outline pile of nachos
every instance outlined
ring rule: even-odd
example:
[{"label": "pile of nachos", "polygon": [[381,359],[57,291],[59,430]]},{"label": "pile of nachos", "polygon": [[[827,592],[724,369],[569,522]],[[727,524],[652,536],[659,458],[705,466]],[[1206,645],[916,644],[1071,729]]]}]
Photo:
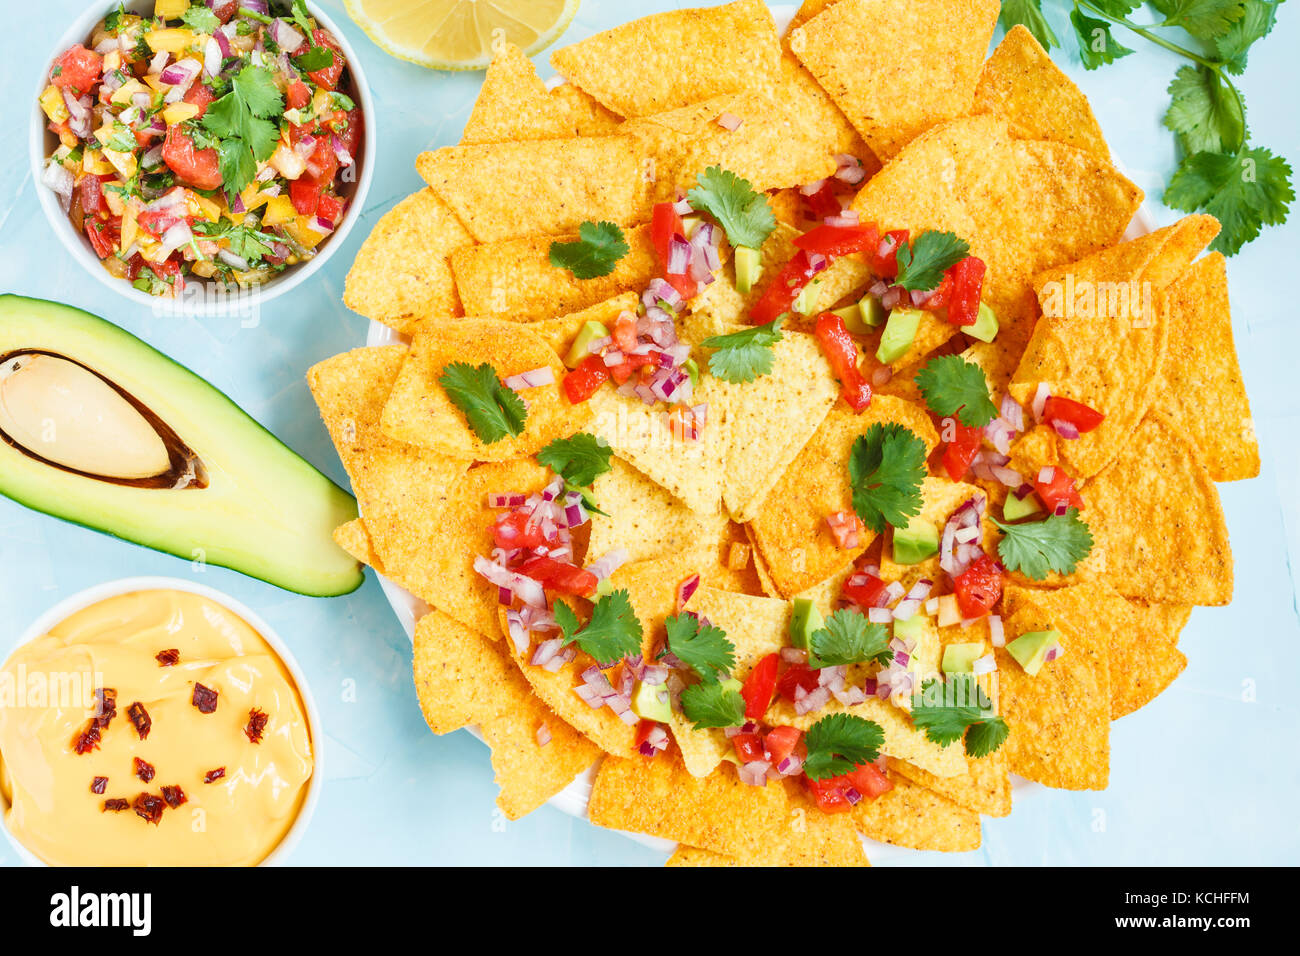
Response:
[{"label": "pile of nachos", "polygon": [[986,58],[1000,7],[996,0],[808,0],[783,37],[759,0],[651,15],[554,51],[550,61],[565,82],[548,88],[516,47],[498,48],[459,144],[420,154],[415,165],[426,185],[380,219],[348,274],[345,303],[400,333],[403,344],[355,349],[313,366],[308,382],[357,495],[361,517],[335,532],[341,546],[425,603],[415,631],[414,678],[426,720],[436,734],[475,724],[490,747],[504,813],[516,819],[588,774],[592,823],[676,841],[673,865],[868,865],[860,835],[903,847],[961,852],[981,845],[981,817],[1011,813],[1011,775],[1074,791],[1108,786],[1109,723],[1151,702],[1186,666],[1177,639],[1194,606],[1230,603],[1233,561],[1215,483],[1256,476],[1259,456],[1234,348],[1223,257],[1204,252],[1220,225],[1203,215],[1125,240],[1143,195],[1116,167],[1085,97],[1019,26]]}]

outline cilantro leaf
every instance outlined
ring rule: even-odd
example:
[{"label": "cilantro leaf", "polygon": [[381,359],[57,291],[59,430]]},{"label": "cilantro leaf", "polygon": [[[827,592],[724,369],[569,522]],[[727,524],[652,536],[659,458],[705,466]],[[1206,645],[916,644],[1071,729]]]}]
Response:
[{"label": "cilantro leaf", "polygon": [[983,757],[996,750],[1006,739],[1010,731],[1003,719],[991,712],[991,702],[971,674],[953,674],[947,683],[932,679],[924,682],[920,691],[913,696],[912,721],[914,726],[923,730],[927,738],[945,748],[965,736],[965,752],[971,757]]},{"label": "cilantro leaf", "polygon": [[735,667],[734,646],[726,637],[725,631],[710,624],[703,625],[696,615],[685,613],[674,615],[666,620],[668,650],[684,664],[691,668],[706,683],[714,683],[722,679]]},{"label": "cilantro leaf", "polygon": [[916,237],[910,246],[905,243],[899,246],[897,257],[899,268],[894,284],[913,291],[929,291],[937,288],[943,280],[944,271],[969,255],[969,244],[952,233],[927,230]]},{"label": "cilantro leaf", "polygon": [[300,70],[307,73],[330,68],[334,63],[334,52],[327,47],[313,45],[307,51],[294,56],[294,65]]},{"label": "cilantro leaf", "polygon": [[256,177],[257,163],[249,149],[242,139],[233,137],[221,141],[217,144],[218,168],[222,178],[223,185],[227,186],[232,194],[242,191],[242,187],[235,189],[234,185],[240,183],[246,185]]},{"label": "cilantro leaf", "polygon": [[1243,17],[1233,23],[1225,33],[1214,41],[1216,51],[1225,68],[1231,73],[1238,75],[1245,70],[1249,50],[1254,43],[1268,34],[1273,28],[1278,2],[1267,0],[1243,0]]},{"label": "cilantro leaf", "polygon": [[1192,36],[1202,40],[1211,40],[1225,35],[1233,23],[1241,18],[1243,13],[1241,0],[1153,0],[1153,6],[1167,17],[1161,26],[1173,26],[1180,27]]},{"label": "cilantro leaf", "polygon": [[1109,23],[1086,15],[1076,6],[1070,13],[1070,19],[1075,31],[1081,59],[1086,70],[1093,70],[1135,52],[1116,41],[1111,32]]},{"label": "cilantro leaf", "polygon": [[565,602],[555,602],[555,618],[561,629],[564,647],[576,642],[583,652],[594,658],[602,668],[611,666],[626,657],[641,653],[642,625],[636,616],[626,589],[619,589],[600,597],[595,604],[591,617],[585,626],[579,627],[578,617]]},{"label": "cilantro leaf", "polygon": [[1006,31],[1018,24],[1022,24],[1029,30],[1044,49],[1048,51],[1061,44],[1041,11],[1041,0],[1002,0],[999,20]]},{"label": "cilantro leaf", "polygon": [[884,531],[886,524],[905,526],[910,518],[920,513],[922,503],[921,486],[925,473],[926,448],[924,442],[914,433],[899,423],[876,423],[855,440],[850,456],[849,470],[854,510],[867,526],[879,534]]},{"label": "cilantro leaf", "polygon": [[914,379],[930,409],[942,417],[956,416],[960,423],[969,427],[984,427],[998,415],[998,410],[991,400],[984,371],[976,364],[967,362],[959,355],[947,355],[930,360],[918,373]]},{"label": "cilantro leaf", "polygon": [[270,71],[264,68],[249,65],[242,68],[233,79],[230,91],[210,104],[199,123],[198,129],[207,135],[222,140],[217,146],[223,185],[228,197],[239,193],[256,176],[256,163],[266,160],[274,152],[280,133],[271,119],[283,113],[283,100]]},{"label": "cilantro leaf", "polygon": [[759,248],[776,227],[776,219],[765,194],[756,191],[748,181],[719,166],[711,166],[699,175],[696,186],[688,192],[687,198],[694,209],[707,211],[721,225],[732,245]]},{"label": "cilantro leaf", "polygon": [[611,448],[604,440],[585,432],[579,432],[566,439],[555,439],[537,453],[537,460],[562,477],[566,483],[578,486],[590,486],[597,477],[611,470],[610,460]]},{"label": "cilantro leaf", "polygon": [[701,683],[684,688],[680,696],[680,703],[684,714],[697,730],[737,726],[744,723],[744,699],[734,688],[718,683]]},{"label": "cilantro leaf", "polygon": [[872,623],[861,613],[845,608],[833,612],[822,627],[810,635],[809,666],[815,668],[863,663],[873,661],[884,664],[892,660],[893,653],[889,648],[890,636],[888,628],[884,624]]},{"label": "cilantro leaf", "polygon": [[1184,66],[1178,70],[1168,89],[1171,96],[1171,104],[1164,118],[1164,125],[1177,134],[1184,151],[1189,154],[1204,150],[1214,152],[1234,151],[1240,146],[1245,136],[1246,124],[1241,101],[1222,80],[1219,73],[1204,66]]},{"label": "cilantro leaf", "polygon": [[1263,225],[1278,225],[1286,220],[1290,204],[1295,198],[1289,163],[1263,147],[1246,148],[1235,156],[1202,151],[1186,157],[1170,181],[1163,198],[1168,206],[1190,212],[1202,209],[1220,220],[1223,228],[1210,247],[1231,257],[1246,243],[1257,237]]},{"label": "cilantro leaf", "polygon": [[1064,516],[1050,516],[1043,520],[1009,525],[993,519],[1004,535],[998,546],[998,552],[1004,566],[1011,571],[1020,571],[1035,580],[1044,580],[1050,571],[1066,575],[1073,573],[1078,562],[1088,555],[1093,545],[1093,538],[1087,524],[1080,519],[1078,509],[1070,508]]},{"label": "cilantro leaf", "polygon": [[553,267],[565,269],[581,280],[593,279],[610,274],[618,261],[628,253],[629,247],[620,228],[613,223],[605,221],[598,223],[585,221],[579,225],[579,236],[577,240],[568,242],[553,241],[549,248],[549,261]]},{"label": "cilantro leaf", "polygon": [[518,394],[505,386],[489,364],[483,363],[475,367],[463,362],[455,362],[447,365],[438,380],[451,400],[466,416],[471,427],[480,440],[491,443],[510,435],[517,436],[524,430],[526,407]]},{"label": "cilantro leaf", "polygon": [[215,32],[221,24],[220,20],[212,10],[202,4],[194,4],[182,13],[181,20],[192,30],[198,33],[211,34]]},{"label": "cilantro leaf", "polygon": [[773,346],[782,339],[783,317],[771,322],[723,335],[713,336],[700,343],[706,348],[716,349],[709,359],[709,370],[716,378],[733,383],[747,383],[772,371],[774,361]]},{"label": "cilantro leaf", "polygon": [[803,769],[811,780],[821,780],[847,773],[859,765],[875,762],[884,743],[883,729],[875,722],[851,714],[839,713],[822,718],[810,727],[805,737],[807,753]]}]

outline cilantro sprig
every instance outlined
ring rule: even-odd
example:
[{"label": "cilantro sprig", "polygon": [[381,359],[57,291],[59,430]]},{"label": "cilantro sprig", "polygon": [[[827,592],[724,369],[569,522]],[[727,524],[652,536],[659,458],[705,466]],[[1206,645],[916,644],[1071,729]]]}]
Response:
[{"label": "cilantro sprig", "polygon": [[944,748],[965,737],[964,747],[968,756],[979,758],[996,751],[1009,736],[1009,727],[1001,717],[991,713],[991,703],[971,674],[953,674],[946,683],[933,679],[924,682],[919,692],[913,696],[912,719],[914,726],[923,730],[929,740]]},{"label": "cilantro sprig", "polygon": [[916,237],[910,246],[906,243],[901,244],[897,252],[898,272],[893,284],[908,290],[927,291],[935,289],[941,284],[945,271],[969,255],[969,243],[952,233],[927,230]]},{"label": "cilantro sprig", "polygon": [[870,661],[885,664],[892,660],[893,654],[889,647],[890,637],[888,628],[883,624],[869,622],[864,614],[845,608],[833,612],[826,620],[823,627],[814,632],[809,638],[809,667],[817,668],[864,663]]},{"label": "cilantro sprig", "polygon": [[[1244,97],[1234,78],[1244,73],[1251,48],[1273,30],[1281,0],[1150,0],[1161,19],[1144,25],[1128,19],[1143,4],[1142,0],[1066,0],[1083,66],[1091,71],[1134,53],[1111,33],[1116,26],[1184,59],[1167,89],[1171,99],[1163,124],[1176,135],[1182,156],[1180,165],[1162,196],[1167,205],[1188,212],[1203,210],[1219,219],[1223,228],[1210,247],[1231,257],[1267,227],[1284,223],[1294,198],[1291,164],[1268,149],[1251,144]],[[1047,51],[1061,44],[1043,15],[1043,0],[1002,0],[1001,21],[1006,28],[1023,23]],[[1178,30],[1191,38],[1185,44],[1179,35]]]},{"label": "cilantro sprig", "polygon": [[230,91],[210,104],[197,127],[217,142],[219,165],[223,186],[228,196],[233,197],[243,190],[257,175],[257,164],[270,158],[277,148],[279,129],[272,120],[283,113],[283,99],[270,71],[264,68],[249,65],[244,67],[234,76]]},{"label": "cilantro sprig", "polygon": [[599,222],[584,221],[579,226],[578,239],[566,242],[554,240],[549,247],[549,261],[552,266],[567,270],[580,280],[599,278],[611,273],[619,260],[626,256],[630,248],[621,229],[612,222],[605,221]]},{"label": "cilantro sprig", "polygon": [[704,683],[717,683],[735,668],[735,645],[727,639],[725,630],[711,624],[703,624],[697,615],[686,613],[670,616],[666,621],[668,651],[697,674]]},{"label": "cilantro sprig", "polygon": [[839,713],[822,718],[810,727],[805,737],[807,753],[803,770],[811,780],[822,780],[848,773],[858,766],[876,761],[884,742],[884,732],[880,725],[873,721],[854,715]]},{"label": "cilantro sprig", "polygon": [[905,527],[910,518],[920,513],[922,505],[921,485],[926,473],[926,450],[924,441],[909,429],[898,423],[876,423],[854,441],[848,465],[854,510],[867,527],[878,533],[884,532],[886,524]]},{"label": "cilantro sprig", "polygon": [[698,176],[696,185],[686,195],[693,209],[707,211],[723,228],[732,246],[760,247],[776,227],[776,219],[766,195],[756,191],[750,183],[736,174],[719,166],[711,166]]},{"label": "cilantro sprig", "polygon": [[1087,524],[1080,519],[1078,509],[1072,507],[1062,516],[1050,516],[1043,520],[1016,524],[1006,524],[993,519],[1004,535],[998,546],[999,555],[1005,568],[1011,571],[1018,571],[1035,580],[1044,580],[1050,572],[1069,575],[1073,573],[1078,563],[1090,553],[1093,545],[1093,537]]},{"label": "cilantro sprig", "polygon": [[576,643],[581,650],[596,660],[601,667],[609,667],[626,657],[641,653],[642,625],[633,610],[627,589],[618,589],[600,597],[595,604],[590,618],[586,625],[581,625],[575,612],[564,602],[555,602],[555,618],[560,627],[564,646]]},{"label": "cilantro sprig", "polygon": [[566,483],[578,486],[590,486],[601,475],[611,470],[610,461],[612,450],[604,440],[585,432],[578,432],[568,438],[555,439],[537,453],[538,462],[549,468],[564,479]]},{"label": "cilantro sprig", "polygon": [[451,400],[466,416],[470,426],[480,440],[489,443],[497,441],[509,435],[516,436],[522,433],[527,412],[524,402],[517,393],[503,384],[492,366],[486,363],[473,366],[463,362],[455,362],[447,365],[438,380]]},{"label": "cilantro sprig", "polygon": [[714,682],[695,684],[684,688],[680,696],[680,703],[684,714],[697,730],[738,726],[744,722],[744,699],[734,687]]},{"label": "cilantro sprig", "polygon": [[961,424],[970,427],[983,427],[999,414],[990,397],[986,374],[977,364],[967,362],[959,355],[949,355],[932,359],[923,366],[914,379],[928,407],[941,417],[956,417]]},{"label": "cilantro sprig", "polygon": [[785,320],[779,317],[772,322],[726,334],[706,338],[700,345],[714,350],[709,359],[709,370],[714,377],[732,383],[748,383],[760,376],[770,374],[774,364],[773,346],[783,338],[781,330]]}]

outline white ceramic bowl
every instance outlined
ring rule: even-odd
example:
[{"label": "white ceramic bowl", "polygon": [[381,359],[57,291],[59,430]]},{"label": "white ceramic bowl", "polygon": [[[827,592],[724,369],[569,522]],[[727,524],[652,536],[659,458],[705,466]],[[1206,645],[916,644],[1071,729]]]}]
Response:
[{"label": "white ceramic bowl", "polygon": [[[323,781],[321,745],[324,736],[317,708],[304,674],[283,639],[251,608],[221,592],[189,580],[157,576],[141,576],[105,582],[66,597],[37,618],[11,645],[2,649],[0,660],[6,659],[12,652],[43,635],[60,622],[81,610],[118,595],[147,590],[174,590],[196,594],[223,606],[244,620],[261,636],[280,658],[297,688],[304,710],[312,745],[313,770],[307,784],[307,792],[294,822],[279,844],[261,861],[260,866],[282,865],[302,838],[318,803]],[[30,866],[47,866],[9,831],[5,815],[9,809],[7,801],[0,797],[0,829],[18,856]]]},{"label": "white ceramic bowl", "polygon": [[[77,232],[60,206],[58,196],[41,182],[47,159],[56,147],[58,139],[46,129],[48,121],[37,100],[48,84],[48,66],[72,44],[87,43],[95,25],[119,4],[98,0],[73,22],[46,59],[30,97],[33,113],[29,142],[31,169],[38,198],[49,224],[72,257],[100,282],[139,305],[159,308],[161,299],[134,288],[129,281],[113,277],[104,269],[84,233]],[[364,121],[364,141],[356,161],[359,172],[348,208],[341,223],[318,247],[320,251],[309,261],[296,265],[257,287],[256,300],[259,306],[293,289],[315,274],[342,244],[360,215],[372,178],[377,141],[375,105],[358,56],[345,35],[318,4],[307,2],[308,11],[320,26],[332,34],[344,54]],[[230,308],[223,296],[186,298],[183,307],[201,315],[209,308]],[[154,0],[125,0],[127,12],[152,14]]]}]

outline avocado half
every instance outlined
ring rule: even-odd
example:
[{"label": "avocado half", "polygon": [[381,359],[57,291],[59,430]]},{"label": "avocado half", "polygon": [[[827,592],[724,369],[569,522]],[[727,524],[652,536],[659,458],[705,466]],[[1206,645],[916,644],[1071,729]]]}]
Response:
[{"label": "avocado half", "polygon": [[214,386],[121,328],[97,316],[58,302],[0,294],[0,494],[41,512],[189,560],[233,569],[292,591],[313,596],[332,596],[352,592],[364,580],[360,566],[333,542],[332,530],[357,516],[355,500],[273,436]]}]

